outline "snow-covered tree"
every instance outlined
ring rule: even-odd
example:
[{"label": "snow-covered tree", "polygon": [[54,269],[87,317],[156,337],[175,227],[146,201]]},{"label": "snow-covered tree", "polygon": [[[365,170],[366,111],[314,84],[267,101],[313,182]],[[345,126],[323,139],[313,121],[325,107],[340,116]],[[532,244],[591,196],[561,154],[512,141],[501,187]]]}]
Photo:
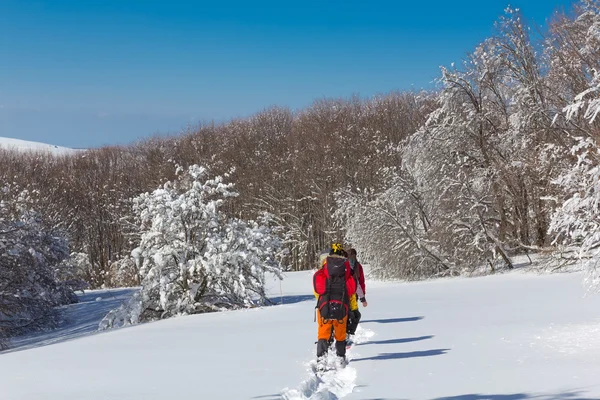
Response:
[{"label": "snow-covered tree", "polygon": [[[4,339],[38,329],[46,328],[57,322],[58,314],[54,307],[78,301],[71,287],[60,279],[66,267],[63,261],[68,258],[68,244],[63,234],[59,231],[50,229],[44,225],[40,215],[14,203],[9,204],[0,200],[0,348]],[[18,217],[13,214],[15,208],[20,210]],[[27,194],[23,193],[21,198],[25,198]]]},{"label": "snow-covered tree", "polygon": [[266,302],[264,283],[266,271],[278,275],[281,244],[266,225],[228,217],[221,209],[229,198],[236,196],[231,183],[225,183],[223,177],[219,176],[209,179],[206,168],[194,165],[185,170],[179,168],[179,178],[150,193],[145,193],[134,199],[134,210],[139,219],[141,235],[140,245],[132,252],[142,278],[142,290],[126,307],[110,313],[102,323],[102,328],[171,317],[177,315],[216,311],[229,308],[246,307]]},{"label": "snow-covered tree", "polygon": [[[379,193],[350,197],[361,201],[342,202],[340,206],[355,209],[355,222],[345,224],[353,244],[364,246],[361,251],[364,256],[377,248],[378,257],[387,259],[378,268],[390,268],[389,273],[406,277],[411,275],[451,274],[474,270],[483,265],[489,265],[492,271],[502,265],[512,269],[511,255],[543,248],[549,244],[547,229],[554,202],[547,200],[558,191],[549,183],[559,175],[568,158],[564,138],[564,128],[553,125],[556,97],[544,75],[546,58],[541,57],[518,10],[509,8],[497,23],[495,34],[480,44],[461,65],[443,68],[436,108],[429,115],[427,121],[404,142],[397,153],[401,161],[393,167],[401,178],[388,179],[389,186]],[[386,220],[412,229],[388,230],[384,235],[374,234],[387,224]],[[433,259],[435,268],[412,268]],[[393,253],[402,253],[402,261],[393,262]],[[427,223],[421,222],[425,214]]]},{"label": "snow-covered tree", "polygon": [[[571,150],[572,154],[576,160],[575,164],[554,182],[564,189],[566,195],[564,201],[553,216],[550,228],[552,232],[556,233],[555,244],[559,245],[561,252],[574,253],[577,258],[583,261],[583,267],[587,270],[586,283],[589,290],[600,290],[600,146],[597,141],[599,137],[579,137]],[[600,109],[600,96],[585,98],[596,91],[588,89],[575,97],[575,102],[564,109],[567,119],[576,118],[579,109],[585,108],[584,118],[593,123]]]},{"label": "snow-covered tree", "polygon": [[417,185],[427,191],[424,199],[433,204],[429,206],[435,213],[436,229],[432,234],[436,236],[445,252],[459,265],[479,265],[492,259],[498,253],[510,268],[511,264],[506,248],[506,236],[510,222],[511,215],[507,206],[508,194],[504,189],[510,166],[510,157],[502,146],[504,136],[508,130],[507,97],[510,93],[506,80],[506,67],[495,40],[489,39],[480,45],[461,68],[442,69],[442,88],[438,100],[439,107],[430,116],[426,124],[410,138],[402,153],[405,166],[415,178]]},{"label": "snow-covered tree", "polygon": [[[583,111],[583,118],[587,120],[590,124],[595,122],[596,118],[600,112],[600,71],[593,70],[593,77],[590,83],[590,87],[576,96],[573,103],[566,106],[564,110],[566,113],[566,118],[570,120],[577,116],[582,109]],[[599,42],[600,40],[600,27],[599,25],[598,30]]]},{"label": "snow-covered tree", "polygon": [[425,193],[417,187],[413,177],[405,171],[398,174],[389,171],[390,188],[380,193],[373,193],[369,191],[358,192],[349,190],[338,191],[336,198],[338,209],[334,215],[346,233],[345,240],[358,250],[363,261],[371,265],[373,276],[384,279],[396,278],[409,279],[418,279],[431,276],[453,274],[455,265],[441,250],[439,242],[432,238],[431,231],[435,228],[429,203],[424,198]]},{"label": "snow-covered tree", "polygon": [[583,0],[576,6],[576,13],[573,19],[564,17],[553,25],[554,40],[549,52],[552,61],[550,73],[561,87],[565,103],[563,110],[555,115],[555,123],[571,133],[564,138],[572,144],[571,151],[572,163],[565,168],[562,175],[554,181],[562,190],[562,194],[556,198],[559,206],[553,216],[550,228],[555,236],[554,242],[559,248],[561,254],[566,253],[581,261],[583,266],[587,272],[586,283],[589,290],[600,290],[600,151],[600,122],[597,117],[600,112],[600,4],[592,0]]},{"label": "snow-covered tree", "polygon": [[579,144],[573,147],[573,154],[577,156],[577,161],[573,168],[554,182],[563,187],[567,193],[571,193],[561,205],[553,216],[550,228],[556,235],[554,243],[561,247],[561,252],[574,253],[576,257],[584,261],[584,267],[589,270],[588,281],[591,289],[600,289],[600,219],[600,147],[590,138],[581,140]]}]

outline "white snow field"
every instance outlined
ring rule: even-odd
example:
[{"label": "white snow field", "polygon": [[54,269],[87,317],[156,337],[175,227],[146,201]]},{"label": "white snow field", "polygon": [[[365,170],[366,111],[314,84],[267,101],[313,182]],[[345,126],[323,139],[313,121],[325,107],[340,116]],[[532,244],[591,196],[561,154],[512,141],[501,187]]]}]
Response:
[{"label": "white snow field", "polygon": [[[520,272],[480,278],[439,280],[415,283],[384,283],[367,281],[368,308],[362,308],[363,320],[354,345],[349,352],[350,363],[344,370],[331,371],[318,378],[311,371],[316,348],[316,325],[313,320],[312,272],[288,273],[282,285],[273,280],[270,290],[276,300],[284,299],[282,306],[182,317],[87,336],[55,344],[0,354],[0,400],[26,400],[213,399],[434,399],[441,400],[600,399],[600,296],[585,297],[580,274],[537,275]],[[87,306],[93,313],[108,297],[73,307],[79,317],[84,317]],[[69,339],[62,332],[56,340]],[[32,341],[20,343],[34,347]]]},{"label": "white snow field", "polygon": [[22,152],[45,152],[57,155],[65,155],[72,154],[81,150],[64,147],[42,143],[4,137],[0,137],[0,148]]}]

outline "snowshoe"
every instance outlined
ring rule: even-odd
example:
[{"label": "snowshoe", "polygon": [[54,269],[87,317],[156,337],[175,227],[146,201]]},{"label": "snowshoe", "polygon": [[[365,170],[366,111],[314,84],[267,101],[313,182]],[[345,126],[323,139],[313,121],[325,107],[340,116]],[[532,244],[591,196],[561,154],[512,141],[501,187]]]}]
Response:
[{"label": "snowshoe", "polygon": [[326,355],[316,359],[318,360],[316,362],[313,368],[313,372],[317,375],[321,375],[326,372],[336,369],[334,364],[333,366],[328,360],[328,358]]}]

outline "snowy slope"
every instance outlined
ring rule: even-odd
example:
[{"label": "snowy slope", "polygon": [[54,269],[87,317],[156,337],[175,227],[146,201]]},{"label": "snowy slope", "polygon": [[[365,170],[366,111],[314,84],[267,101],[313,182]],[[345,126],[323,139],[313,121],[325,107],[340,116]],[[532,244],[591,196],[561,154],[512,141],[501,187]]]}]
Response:
[{"label": "snowy slope", "polygon": [[311,372],[309,364],[315,353],[316,325],[313,321],[314,302],[311,293],[311,273],[289,273],[281,286],[273,281],[270,288],[275,300],[284,300],[282,306],[177,318],[85,337],[57,344],[0,355],[0,399],[38,399],[145,399],[197,398],[204,399],[280,399],[283,393],[289,398],[500,400],[538,399],[600,399],[600,296],[584,297],[579,274],[539,276],[520,272],[483,278],[443,280],[408,284],[367,282],[369,307],[365,309],[358,342],[351,350],[351,361],[344,371],[328,377],[320,387]]},{"label": "snowy slope", "polygon": [[46,152],[48,152],[57,155],[66,155],[74,153],[80,151],[80,150],[63,147],[42,143],[27,141],[16,139],[0,137],[0,148],[18,151]]}]

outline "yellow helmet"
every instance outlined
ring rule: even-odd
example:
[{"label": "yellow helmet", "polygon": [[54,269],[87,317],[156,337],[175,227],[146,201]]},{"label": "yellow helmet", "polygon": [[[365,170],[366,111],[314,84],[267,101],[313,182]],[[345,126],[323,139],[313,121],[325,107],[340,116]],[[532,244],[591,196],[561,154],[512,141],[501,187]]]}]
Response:
[{"label": "yellow helmet", "polygon": [[341,243],[335,242],[333,243],[332,243],[330,252],[333,254],[343,255],[343,247]]}]

